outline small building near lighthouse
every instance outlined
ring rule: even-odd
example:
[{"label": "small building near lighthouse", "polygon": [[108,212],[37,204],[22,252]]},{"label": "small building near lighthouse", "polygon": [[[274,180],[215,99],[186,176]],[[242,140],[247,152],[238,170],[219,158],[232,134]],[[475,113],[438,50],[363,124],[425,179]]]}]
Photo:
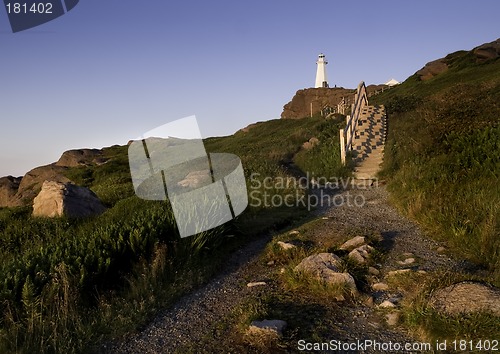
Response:
[{"label": "small building near lighthouse", "polygon": [[317,63],[317,70],[316,75],[315,88],[327,88],[329,87],[328,83],[326,70],[326,66],[328,63],[323,53],[320,53],[317,60],[316,65]]}]

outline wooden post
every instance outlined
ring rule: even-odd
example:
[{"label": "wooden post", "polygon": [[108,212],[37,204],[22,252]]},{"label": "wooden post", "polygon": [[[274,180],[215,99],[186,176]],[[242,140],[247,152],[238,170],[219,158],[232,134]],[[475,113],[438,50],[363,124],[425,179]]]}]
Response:
[{"label": "wooden post", "polygon": [[313,104],[311,101],[310,106],[310,117],[313,117]]},{"label": "wooden post", "polygon": [[341,161],[344,166],[345,164],[346,157],[345,144],[344,133],[344,129],[340,129],[339,132],[340,143]]}]

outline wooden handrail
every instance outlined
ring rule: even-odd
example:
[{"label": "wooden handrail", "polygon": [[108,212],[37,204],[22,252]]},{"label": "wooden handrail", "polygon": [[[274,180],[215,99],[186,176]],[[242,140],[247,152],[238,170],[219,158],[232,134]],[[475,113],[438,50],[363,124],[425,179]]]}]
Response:
[{"label": "wooden handrail", "polygon": [[343,164],[345,165],[346,153],[352,150],[352,140],[355,133],[359,118],[362,110],[368,103],[366,88],[364,81],[361,81],[357,88],[351,110],[351,115],[348,115],[346,119],[346,127],[339,131],[341,150],[341,159]]}]

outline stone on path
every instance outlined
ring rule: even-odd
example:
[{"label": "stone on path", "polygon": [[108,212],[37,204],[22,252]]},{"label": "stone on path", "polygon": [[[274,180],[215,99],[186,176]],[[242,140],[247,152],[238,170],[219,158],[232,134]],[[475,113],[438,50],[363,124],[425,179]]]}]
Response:
[{"label": "stone on path", "polygon": [[370,246],[365,244],[352,250],[349,254],[348,257],[357,263],[362,264],[366,263],[369,257],[371,252],[373,251],[373,247]]},{"label": "stone on path", "polygon": [[285,242],[281,241],[278,241],[277,244],[282,248],[280,249],[287,250],[288,250],[296,248],[296,246],[290,243]]},{"label": "stone on path", "polygon": [[379,308],[394,308],[395,306],[396,305],[392,302],[388,300],[383,301],[381,304],[378,305]]},{"label": "stone on path", "polygon": [[386,315],[386,321],[389,326],[396,326],[399,321],[400,316],[399,312],[392,312]]},{"label": "stone on path", "polygon": [[469,282],[461,282],[435,291],[429,302],[430,305],[440,312],[453,315],[465,313],[488,312],[500,317],[500,289],[479,283]]},{"label": "stone on path", "polygon": [[404,274],[412,272],[411,271],[411,269],[400,269],[398,270],[390,271],[387,273],[387,277],[390,277]]},{"label": "stone on path", "polygon": [[369,267],[368,270],[369,274],[374,275],[379,275],[380,273],[381,272],[377,269],[373,267]]},{"label": "stone on path", "polygon": [[260,286],[264,286],[268,284],[265,282],[251,282],[247,284],[247,287],[251,288],[252,287]]},{"label": "stone on path", "polygon": [[372,285],[372,289],[376,291],[384,291],[389,289],[389,286],[387,284],[380,282]]},{"label": "stone on path", "polygon": [[356,294],[357,290],[354,279],[349,273],[343,272],[341,271],[342,261],[338,256],[330,253],[320,253],[305,258],[295,267],[294,271],[298,272],[302,272],[310,275],[321,281],[323,281],[328,284],[346,286],[351,292]]},{"label": "stone on path", "polygon": [[349,240],[342,244],[339,248],[340,250],[351,251],[360,246],[364,245],[365,243],[365,238],[361,236],[357,236]]},{"label": "stone on path", "polygon": [[264,320],[262,321],[253,321],[250,326],[248,330],[250,334],[273,334],[282,337],[283,331],[287,326],[287,322],[282,320]]},{"label": "stone on path", "polygon": [[408,258],[403,261],[398,261],[397,263],[401,265],[407,265],[411,264],[415,262],[415,258]]}]

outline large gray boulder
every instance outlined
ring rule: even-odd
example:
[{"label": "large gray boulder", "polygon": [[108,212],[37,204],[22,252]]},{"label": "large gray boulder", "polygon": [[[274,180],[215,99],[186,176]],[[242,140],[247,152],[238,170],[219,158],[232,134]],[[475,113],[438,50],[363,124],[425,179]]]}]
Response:
[{"label": "large gray boulder", "polygon": [[55,181],[45,181],[42,186],[40,193],[34,198],[33,205],[33,216],[55,217],[59,216],[78,217],[86,217],[103,213],[106,209],[99,199],[90,189],[74,185],[70,183],[63,183]]}]

